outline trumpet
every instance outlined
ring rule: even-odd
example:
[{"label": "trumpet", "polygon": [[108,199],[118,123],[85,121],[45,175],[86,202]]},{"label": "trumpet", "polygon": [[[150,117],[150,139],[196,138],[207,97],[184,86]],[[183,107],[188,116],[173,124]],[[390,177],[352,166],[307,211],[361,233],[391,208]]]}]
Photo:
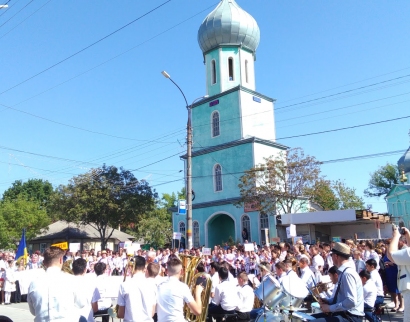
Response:
[{"label": "trumpet", "polygon": [[321,293],[328,291],[331,286],[334,283],[330,282],[325,283],[323,282],[319,282],[314,286],[308,289],[317,302],[319,302],[320,294]]}]

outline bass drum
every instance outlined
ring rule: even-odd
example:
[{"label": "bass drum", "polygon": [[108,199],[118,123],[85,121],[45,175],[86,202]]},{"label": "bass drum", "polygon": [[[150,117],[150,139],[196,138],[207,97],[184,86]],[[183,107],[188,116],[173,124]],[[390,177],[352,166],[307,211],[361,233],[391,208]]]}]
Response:
[{"label": "bass drum", "polygon": [[305,283],[297,276],[288,275],[282,278],[282,286],[283,290],[286,295],[280,302],[280,306],[287,307],[292,306],[298,308],[303,304],[304,300],[308,295],[309,293]]},{"label": "bass drum", "polygon": [[256,318],[255,322],[289,322],[289,320],[286,315],[277,313],[273,313],[270,311],[265,312],[267,313],[262,313]]}]

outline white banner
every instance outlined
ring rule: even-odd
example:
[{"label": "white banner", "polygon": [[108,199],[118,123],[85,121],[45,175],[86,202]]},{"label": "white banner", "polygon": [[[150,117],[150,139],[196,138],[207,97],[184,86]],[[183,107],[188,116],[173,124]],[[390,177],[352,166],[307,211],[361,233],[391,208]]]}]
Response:
[{"label": "white banner", "polygon": [[181,240],[181,233],[179,232],[173,232],[173,239],[177,240]]}]

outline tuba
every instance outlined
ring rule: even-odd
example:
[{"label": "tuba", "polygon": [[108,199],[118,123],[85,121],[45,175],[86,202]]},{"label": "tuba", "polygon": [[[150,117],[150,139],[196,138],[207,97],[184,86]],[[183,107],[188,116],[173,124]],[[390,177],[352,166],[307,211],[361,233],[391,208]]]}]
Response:
[{"label": "tuba", "polygon": [[190,310],[187,304],[184,304],[184,315],[185,319],[189,322],[205,322],[207,318],[209,299],[210,299],[212,284],[211,278],[207,274],[203,273],[199,273],[195,274],[196,268],[202,258],[193,256],[180,254],[179,257],[182,263],[184,271],[182,278],[182,282],[188,285],[195,299],[195,289],[197,281],[200,277],[206,279],[206,285],[204,289],[201,294],[201,298],[202,308],[201,314],[197,316],[190,312]]}]

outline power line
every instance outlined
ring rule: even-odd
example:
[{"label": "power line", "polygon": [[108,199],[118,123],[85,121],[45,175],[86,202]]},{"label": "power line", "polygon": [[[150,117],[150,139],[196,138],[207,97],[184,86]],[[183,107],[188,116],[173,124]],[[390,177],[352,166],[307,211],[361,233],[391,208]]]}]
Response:
[{"label": "power line", "polygon": [[397,70],[382,74],[375,76],[350,83],[343,85],[335,87],[325,90],[320,91],[315,93],[309,94],[299,97],[280,102],[278,104],[284,103],[300,99],[318,94],[334,90],[340,88],[352,85],[363,82],[369,80],[381,77],[387,75],[393,74],[404,70],[410,69],[410,67],[406,67]]},{"label": "power line", "polygon": [[[12,6],[15,6],[13,5],[11,6],[9,6],[8,10],[5,10],[1,15],[0,13],[0,17],[4,15],[7,11],[9,11]],[[11,0],[9,0],[3,5],[7,5]],[[14,3],[16,3],[20,0],[18,0]]]},{"label": "power line", "polygon": [[410,114],[409,116],[406,116],[392,119],[375,122],[363,124],[347,127],[329,130],[317,132],[303,134],[299,135],[277,138],[277,140],[281,140],[299,137],[303,137],[308,136],[321,134],[339,131],[351,129],[356,128],[373,125],[389,122],[405,119],[410,118]]},{"label": "power line", "polygon": [[[23,113],[39,119],[40,119],[59,125],[67,127],[86,132],[99,135],[110,137],[118,139],[128,140],[135,141],[144,142],[148,140],[144,140],[126,137],[114,135],[102,132],[90,130],[88,129],[56,121],[40,116],[36,115],[32,113],[20,110],[0,103],[0,105],[6,107],[6,109],[10,109],[20,113]],[[171,143],[169,142],[159,142],[159,141],[155,143]]]},{"label": "power line", "polygon": [[339,95],[347,93],[366,88],[371,87],[389,82],[396,80],[405,78],[410,76],[410,74],[405,75],[390,79],[375,83],[363,86],[348,90],[328,95],[313,99],[297,103],[287,105],[276,109],[277,110],[285,109],[286,108],[299,105],[324,99],[325,98],[333,97]]},{"label": "power line", "polygon": [[50,0],[48,1],[35,11],[12,28],[7,32],[1,36],[0,35],[0,40],[12,31],[23,23],[39,11],[49,3],[53,0]]},{"label": "power line", "polygon": [[0,95],[1,95],[19,86],[40,75],[70,59],[90,48],[106,39],[127,27],[141,19],[146,16],[157,10],[166,4],[172,1],[173,0],[168,0],[151,10],[142,15],[130,22],[112,32],[89,45],[76,52],[43,70],[32,76],[9,88],[1,92],[0,91]]},{"label": "power line", "polygon": [[1,23],[0,28],[3,26],[18,14],[22,11],[35,0],[32,0],[30,1],[23,7],[17,12],[2,24]]}]

